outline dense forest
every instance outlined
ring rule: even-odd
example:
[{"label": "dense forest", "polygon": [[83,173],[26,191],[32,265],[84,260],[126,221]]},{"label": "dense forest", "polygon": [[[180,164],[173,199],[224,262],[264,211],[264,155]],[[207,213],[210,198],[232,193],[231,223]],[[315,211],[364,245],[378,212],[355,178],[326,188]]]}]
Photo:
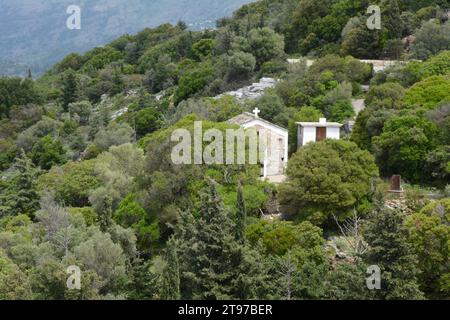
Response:
[{"label": "dense forest", "polygon": [[[218,20],[215,30],[193,31],[182,21],[124,36],[84,54],[71,53],[39,78],[0,78],[0,299],[444,299],[450,297],[450,29],[448,0],[262,0],[241,7],[231,17]],[[179,127],[192,131],[196,120],[203,120],[203,128],[234,129],[226,120],[258,106],[262,118],[290,130],[290,154],[285,183],[275,184],[261,180],[258,165],[176,165],[171,162],[172,132]],[[295,121],[317,121],[322,117],[342,123],[355,118],[354,130],[338,140],[315,142],[297,150]],[[250,84],[265,76],[279,79],[278,84],[255,100],[240,101],[224,93]],[[381,7],[382,29],[367,29],[367,8],[375,3]],[[368,267],[376,265],[381,269],[381,290],[369,290],[366,283]],[[394,173],[403,177],[405,193],[400,199],[388,193],[389,179]],[[387,59],[403,61],[379,73],[359,59]],[[67,288],[68,266],[79,266],[82,273],[80,291]],[[366,108],[356,116],[351,99],[365,99]],[[298,63],[289,63],[288,58],[298,58]]]}]

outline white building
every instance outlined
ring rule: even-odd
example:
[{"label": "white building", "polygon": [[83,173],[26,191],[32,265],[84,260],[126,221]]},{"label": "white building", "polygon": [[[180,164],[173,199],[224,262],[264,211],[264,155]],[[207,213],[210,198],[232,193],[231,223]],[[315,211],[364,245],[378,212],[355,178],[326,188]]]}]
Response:
[{"label": "white building", "polygon": [[327,139],[340,139],[340,129],[343,125],[339,123],[331,122],[327,122],[326,118],[322,118],[317,122],[297,122],[298,128],[298,142],[297,144],[299,148],[311,142],[316,142],[321,141]]},{"label": "white building", "polygon": [[254,114],[246,112],[229,120],[228,123],[239,125],[245,129],[251,128],[255,128],[257,132],[260,141],[266,141],[267,143],[265,150],[265,155],[262,172],[262,176],[266,177],[283,175],[288,161],[288,130],[260,118],[258,115],[260,112],[257,107],[254,111]]}]

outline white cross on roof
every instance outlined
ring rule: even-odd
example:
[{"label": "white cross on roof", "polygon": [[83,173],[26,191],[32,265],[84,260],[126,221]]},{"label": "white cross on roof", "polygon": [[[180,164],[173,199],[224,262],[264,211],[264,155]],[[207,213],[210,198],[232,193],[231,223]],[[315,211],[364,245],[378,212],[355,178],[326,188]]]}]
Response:
[{"label": "white cross on roof", "polygon": [[253,110],[253,114],[254,113],[256,118],[259,118],[259,113],[261,112],[257,107]]}]

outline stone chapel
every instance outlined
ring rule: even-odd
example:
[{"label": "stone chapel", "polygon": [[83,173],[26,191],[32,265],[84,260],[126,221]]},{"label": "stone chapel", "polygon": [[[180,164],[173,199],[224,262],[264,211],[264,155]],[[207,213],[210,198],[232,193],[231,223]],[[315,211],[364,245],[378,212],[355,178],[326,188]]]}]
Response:
[{"label": "stone chapel", "polygon": [[260,139],[268,142],[265,148],[265,155],[262,167],[261,176],[265,177],[284,175],[288,160],[288,130],[263,119],[259,117],[260,110],[256,108],[253,113],[245,112],[229,120],[228,123],[240,125],[243,129],[255,128]]}]

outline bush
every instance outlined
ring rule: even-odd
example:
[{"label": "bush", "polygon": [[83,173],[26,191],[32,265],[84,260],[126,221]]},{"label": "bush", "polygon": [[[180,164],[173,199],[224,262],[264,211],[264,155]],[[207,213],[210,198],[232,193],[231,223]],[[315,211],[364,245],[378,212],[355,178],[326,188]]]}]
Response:
[{"label": "bush", "polygon": [[433,109],[438,105],[445,102],[450,102],[450,78],[446,76],[432,76],[422,81],[417,83],[408,90],[404,98],[404,101],[408,106],[421,107],[428,109]]},{"label": "bush", "polygon": [[322,231],[319,227],[314,226],[310,223],[306,222],[296,225],[290,222],[282,221],[271,222],[264,220],[260,220],[260,221],[249,226],[246,232],[247,239],[254,245],[261,241],[267,253],[272,255],[283,256],[291,249],[297,247],[303,248],[307,250],[313,250],[314,248],[323,244]]}]

